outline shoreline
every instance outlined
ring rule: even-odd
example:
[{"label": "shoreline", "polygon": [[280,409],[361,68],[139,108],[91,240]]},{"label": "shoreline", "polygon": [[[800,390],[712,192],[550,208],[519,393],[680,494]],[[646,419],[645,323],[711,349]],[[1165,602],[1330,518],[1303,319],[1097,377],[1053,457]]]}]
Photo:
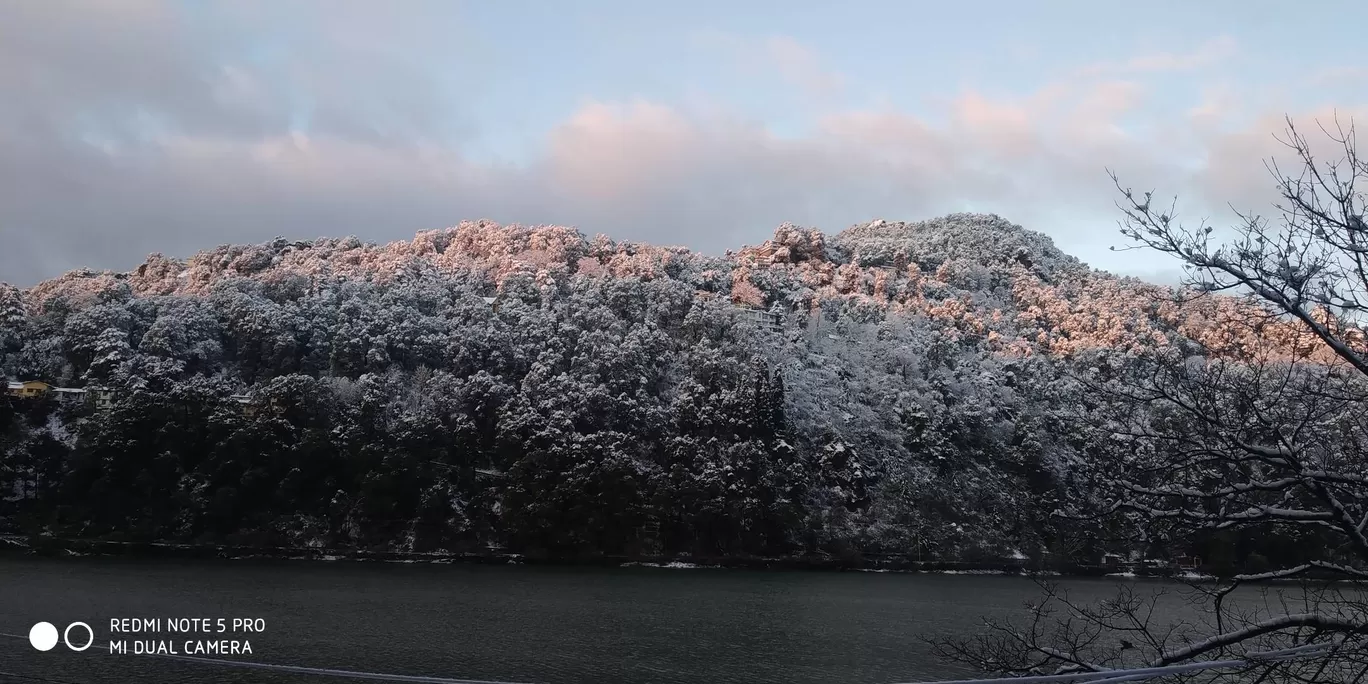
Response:
[{"label": "shoreline", "polygon": [[259,547],[158,542],[129,542],[105,540],[0,535],[0,556],[85,557],[115,557],[145,559],[244,560],[283,560],[451,564],[526,565],[677,569],[735,569],[928,574],[1022,576],[1074,578],[1161,579],[1211,580],[1213,576],[1180,571],[1146,570],[1119,573],[1117,568],[1074,564],[1051,567],[1032,566],[1023,561],[976,562],[908,559],[900,557],[880,556],[843,559],[825,556],[798,556],[776,557],[742,556],[711,557],[680,554],[671,556],[586,554],[578,556],[530,555],[492,551],[476,553],[375,551],[300,547]]}]

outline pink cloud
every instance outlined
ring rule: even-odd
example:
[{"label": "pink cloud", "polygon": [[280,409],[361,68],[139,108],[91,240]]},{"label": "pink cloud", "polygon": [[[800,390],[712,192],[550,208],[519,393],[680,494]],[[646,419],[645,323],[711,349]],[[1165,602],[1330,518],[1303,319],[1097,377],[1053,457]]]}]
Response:
[{"label": "pink cloud", "polygon": [[588,103],[552,132],[548,149],[548,164],[557,184],[569,194],[591,201],[615,201],[642,191],[648,187],[687,172],[703,133],[680,113],[664,105],[646,102],[620,104]]},{"label": "pink cloud", "polygon": [[[924,117],[893,110],[851,110],[828,114],[808,136],[778,138],[757,123],[699,117],[659,104],[589,105],[556,132],[546,163],[556,171],[553,182],[589,214],[608,218],[614,209],[601,203],[647,198],[688,206],[696,225],[729,224],[727,216],[765,216],[764,225],[790,219],[831,229],[874,215],[930,215],[970,207],[999,211],[1018,219],[1052,216],[1065,207],[1077,215],[1094,216],[1109,231],[1116,196],[1104,169],[1116,169],[1127,183],[1179,196],[1193,215],[1223,212],[1226,205],[1265,207],[1273,197],[1262,159],[1283,153],[1271,136],[1282,127],[1282,112],[1268,111],[1252,120],[1234,119],[1235,113],[1206,102],[1192,107],[1193,113],[1147,129],[1129,128],[1127,120],[1148,103],[1144,86],[1131,81],[1105,81],[1064,85],[1053,84],[1020,98],[991,97],[971,90]],[[1309,127],[1330,112],[1310,110],[1291,113]],[[696,192],[695,203],[679,201]]]},{"label": "pink cloud", "polygon": [[[828,114],[807,136],[775,136],[760,123],[713,113],[701,114],[653,102],[588,102],[551,133],[543,157],[526,167],[503,167],[474,163],[449,149],[416,144],[397,146],[326,136],[275,136],[248,143],[229,138],[181,137],[163,139],[155,156],[109,157],[102,163],[83,162],[89,190],[81,194],[115,216],[152,192],[159,200],[142,204],[133,215],[154,212],[161,223],[219,229],[207,242],[264,238],[274,234],[359,232],[358,225],[387,231],[386,239],[471,218],[567,223],[625,238],[719,249],[762,238],[777,223],[793,221],[834,231],[874,215],[914,219],[965,209],[989,210],[1054,234],[1063,246],[1097,238],[1060,230],[1054,222],[1063,208],[1076,217],[1095,217],[1097,229],[1111,235],[1115,194],[1103,169],[1116,168],[1128,184],[1179,196],[1190,217],[1221,209],[1229,201],[1241,207],[1265,207],[1272,187],[1260,159],[1281,152],[1271,134],[1281,128],[1281,112],[1271,112],[1239,126],[1211,126],[1208,119],[1228,120],[1219,108],[1175,122],[1161,132],[1125,132],[1124,119],[1145,104],[1144,90],[1121,81],[1061,86],[1054,84],[1022,97],[993,97],[971,90],[924,116],[893,110],[850,110]],[[264,234],[238,237],[218,222],[234,217]],[[1307,126],[1329,111],[1293,112]],[[214,217],[197,208],[224,203],[233,207]],[[119,224],[90,222],[86,230],[119,230]],[[145,251],[170,248],[149,236]],[[337,223],[318,224],[320,214]]]},{"label": "pink cloud", "polygon": [[[785,37],[711,39],[767,78],[823,99],[809,131],[783,135],[714,101],[707,111],[652,101],[590,101],[548,132],[545,147],[520,166],[476,161],[436,134],[461,108],[438,98],[422,65],[411,65],[367,32],[372,5],[354,1],[318,26],[310,48],[276,70],[249,63],[222,64],[196,50],[166,2],[140,4],[95,4],[65,20],[45,3],[0,3],[0,98],[16,106],[0,111],[0,245],[0,278],[32,280],[64,267],[133,264],[150,251],[184,254],[216,243],[328,234],[391,240],[470,218],[570,224],[622,238],[692,246],[713,251],[763,239],[777,223],[791,221],[832,231],[872,217],[915,219],[966,209],[993,211],[1056,236],[1064,247],[1113,233],[1115,192],[1103,170],[1114,167],[1129,184],[1180,194],[1195,213],[1225,205],[1258,206],[1272,196],[1260,159],[1280,151],[1270,134],[1281,129],[1282,110],[1250,103],[1248,93],[1213,90],[1154,127],[1133,128],[1137,113],[1152,105],[1151,82],[1161,72],[1210,65],[1234,53],[1234,42],[1220,38],[1186,53],[1140,56],[1010,97],[968,88],[921,111],[841,106],[843,79],[811,49]],[[73,112],[113,110],[114,143],[74,140],[63,127]],[[141,137],[120,129],[129,103],[155,110],[181,126]],[[375,19],[413,41],[447,42],[446,23],[420,24],[416,14]],[[307,133],[293,130],[282,88],[312,95],[315,120]],[[1307,125],[1329,111],[1312,108],[1290,112]],[[262,5],[247,4],[233,16],[246,23]],[[1358,92],[1347,105],[1368,104]],[[314,12],[334,7],[316,0]]]}]

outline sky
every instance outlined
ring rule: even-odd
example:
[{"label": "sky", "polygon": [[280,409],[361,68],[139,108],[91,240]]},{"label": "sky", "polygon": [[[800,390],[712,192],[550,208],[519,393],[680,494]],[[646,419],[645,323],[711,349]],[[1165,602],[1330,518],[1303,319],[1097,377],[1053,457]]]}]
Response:
[{"label": "sky", "polygon": [[1179,218],[1228,223],[1234,209],[1264,211],[1275,196],[1264,160],[1286,158],[1277,140],[1286,116],[1313,133],[1317,122],[1368,121],[1368,2],[1150,1],[1144,3],[998,0],[694,1],[688,3],[413,0],[12,0],[0,2],[0,279],[23,287],[74,268],[129,270],[153,251],[180,258],[220,244],[352,235],[383,243],[469,219],[574,226],[588,235],[685,246],[711,253],[762,242],[785,221],[833,233],[876,218],[914,221],[958,211],[992,212],[1052,237],[1059,247],[1098,268],[1163,281],[1173,279],[1177,265],[1160,255],[1108,249],[1123,245],[1110,169],[1128,186],[1178,198]]}]

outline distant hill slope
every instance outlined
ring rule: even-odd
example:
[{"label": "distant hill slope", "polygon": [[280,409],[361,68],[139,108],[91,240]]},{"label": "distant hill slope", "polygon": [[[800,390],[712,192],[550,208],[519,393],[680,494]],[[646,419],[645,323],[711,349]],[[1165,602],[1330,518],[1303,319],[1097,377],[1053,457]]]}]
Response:
[{"label": "distant hill slope", "polygon": [[116,388],[115,407],[106,411],[0,401],[0,489],[48,482],[38,495],[0,503],[0,515],[55,532],[132,535],[140,538],[422,549],[509,549],[561,553],[693,552],[706,554],[901,553],[916,545],[948,560],[1093,553],[1064,537],[1089,534],[1050,518],[1055,500],[1091,496],[1075,471],[1100,453],[1074,372],[1111,358],[1114,373],[1138,352],[1197,341],[1220,353],[1242,353],[1255,344],[1295,343],[1295,330],[1273,320],[1256,335],[1243,303],[1213,296],[1179,308],[1165,288],[1088,269],[1041,236],[992,215],[959,214],[917,224],[872,222],[829,236],[815,230],[780,225],[770,240],[718,256],[584,235],[572,229],[472,222],[380,246],[351,238],[223,246],[180,260],[154,255],[131,273],[73,272],[25,290],[0,288],[0,376]]},{"label": "distant hill slope", "polygon": [[[208,294],[219,282],[242,278],[268,284],[307,287],[340,278],[380,283],[424,274],[475,278],[493,294],[508,277],[521,274],[547,282],[579,276],[675,280],[746,306],[814,309],[822,306],[875,311],[916,312],[971,334],[990,334],[1004,348],[1026,349],[1014,343],[1023,341],[1062,353],[1097,347],[1137,349],[1169,342],[1173,335],[1188,336],[1216,348],[1241,351],[1248,335],[1222,322],[1247,317],[1240,303],[1227,297],[1210,297],[1180,311],[1166,288],[1093,270],[1058,249],[1048,237],[991,214],[955,214],[917,223],[876,221],[851,227],[830,238],[817,231],[784,225],[765,243],[712,258],[683,248],[614,241],[601,235],[591,239],[570,228],[502,226],[485,220],[418,234],[413,240],[379,245],[352,238],[289,241],[282,238],[258,245],[224,245],[178,261],[155,253],[131,273],[76,271],[5,296],[31,312],[56,299],[78,308],[110,289],[126,288],[135,296]],[[1293,339],[1298,333],[1291,327],[1279,334]]]}]

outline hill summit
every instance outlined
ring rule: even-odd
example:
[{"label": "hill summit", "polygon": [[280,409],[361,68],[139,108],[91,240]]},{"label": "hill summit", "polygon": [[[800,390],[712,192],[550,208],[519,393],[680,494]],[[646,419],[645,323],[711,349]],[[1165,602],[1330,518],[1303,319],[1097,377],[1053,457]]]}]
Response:
[{"label": "hill summit", "polygon": [[995,214],[958,213],[919,222],[890,222],[881,219],[853,226],[839,233],[832,242],[849,253],[852,261],[860,266],[892,266],[900,261],[917,263],[922,270],[934,271],[946,262],[965,260],[988,266],[1020,265],[1043,277],[1054,277],[1064,272],[1077,274],[1087,269],[1078,259],[1059,250],[1047,235],[1026,229]]}]

